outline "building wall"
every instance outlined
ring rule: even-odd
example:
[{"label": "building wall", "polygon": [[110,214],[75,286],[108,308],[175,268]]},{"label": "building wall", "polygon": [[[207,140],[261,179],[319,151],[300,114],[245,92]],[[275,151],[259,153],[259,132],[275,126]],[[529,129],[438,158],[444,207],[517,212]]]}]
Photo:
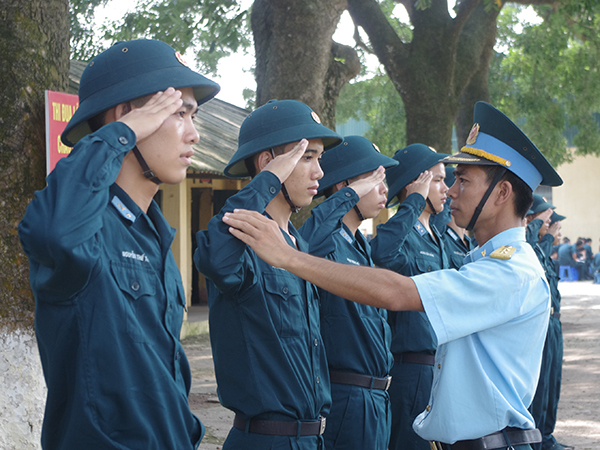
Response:
[{"label": "building wall", "polygon": [[564,182],[562,186],[552,188],[552,204],[556,206],[556,212],[567,217],[562,224],[562,235],[570,238],[572,243],[579,237],[585,237],[593,239],[592,248],[594,252],[598,251],[600,243],[600,157],[594,156],[577,156],[573,162],[559,166],[557,170]]}]

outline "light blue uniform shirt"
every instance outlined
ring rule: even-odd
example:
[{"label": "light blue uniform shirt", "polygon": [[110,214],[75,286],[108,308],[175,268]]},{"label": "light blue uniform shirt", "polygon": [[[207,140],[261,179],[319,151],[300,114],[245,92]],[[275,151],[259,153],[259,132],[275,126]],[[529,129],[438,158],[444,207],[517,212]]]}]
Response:
[{"label": "light blue uniform shirt", "polygon": [[[413,428],[422,438],[452,444],[458,440],[473,439],[501,430],[508,426],[531,430],[535,425],[528,409],[536,389],[550,309],[550,293],[544,272],[532,248],[525,240],[525,228],[518,227],[503,231],[469,254],[460,270],[443,270],[412,277],[438,341],[433,387],[428,407],[415,420]],[[502,246],[511,246],[516,249],[510,258],[506,260],[490,257],[492,252]]]}]

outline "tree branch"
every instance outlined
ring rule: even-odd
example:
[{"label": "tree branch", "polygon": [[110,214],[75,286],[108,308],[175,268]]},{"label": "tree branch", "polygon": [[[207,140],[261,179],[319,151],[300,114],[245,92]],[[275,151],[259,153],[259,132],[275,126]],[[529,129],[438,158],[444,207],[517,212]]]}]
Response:
[{"label": "tree branch", "polygon": [[401,70],[408,56],[408,46],[402,42],[398,35],[387,19],[376,0],[348,0],[348,10],[355,24],[362,27],[369,36],[371,45],[375,54],[388,71],[396,71]]}]

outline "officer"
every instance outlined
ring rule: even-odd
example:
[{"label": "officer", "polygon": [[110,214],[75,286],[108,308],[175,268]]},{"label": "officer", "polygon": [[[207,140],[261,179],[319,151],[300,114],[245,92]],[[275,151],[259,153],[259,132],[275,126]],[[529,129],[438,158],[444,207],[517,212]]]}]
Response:
[{"label": "officer", "polygon": [[[440,162],[446,155],[438,153],[424,144],[412,144],[396,152],[394,158],[399,164],[388,169],[386,174],[390,190],[387,206],[394,206],[399,200],[400,205],[395,215],[384,224],[378,226],[376,236],[372,242],[374,264],[407,276],[415,275],[450,267],[437,228],[430,226],[430,216],[442,212],[446,200],[445,169],[444,164]],[[429,449],[429,443],[418,436],[411,427],[416,415],[425,408],[430,395],[436,347],[435,335],[424,313],[415,311],[389,311],[388,318],[392,331],[392,351],[394,358],[390,391],[392,414],[392,425],[389,449]]]},{"label": "officer", "polygon": [[[391,332],[388,324],[386,310],[351,302],[319,289],[321,301],[321,332],[326,350],[331,383],[332,404],[324,437],[326,450],[360,449],[387,450],[389,441],[391,414],[389,410],[389,373],[393,361],[390,350]],[[383,169],[397,165],[397,161],[380,153],[373,143],[360,136],[347,136],[343,143],[324,153],[321,161],[324,177],[320,181],[319,194],[328,198],[311,210],[311,214],[299,231],[308,243],[311,254],[347,264],[372,266],[371,247],[359,228],[362,220],[376,217],[385,206],[387,189],[383,176]]]},{"label": "officer", "polygon": [[317,193],[320,179],[324,175],[318,162],[324,150],[341,142],[341,137],[321,124],[318,115],[303,103],[293,100],[272,100],[249,114],[240,129],[238,149],[224,170],[226,175],[233,178],[253,177],[251,182],[227,200],[220,213],[211,219],[207,229],[197,233],[198,247],[194,255],[195,266],[207,277],[210,333],[219,397],[223,406],[235,412],[234,423],[222,449],[264,449],[279,448],[318,449],[322,447],[325,418],[331,402],[327,364],[319,323],[319,299],[316,287],[289,272],[271,266],[263,261],[246,245],[232,236],[222,220],[222,216],[238,208],[247,208],[271,218],[278,223],[277,233],[293,248],[308,252],[308,246],[289,221],[292,212],[309,205]]},{"label": "officer", "polygon": [[477,102],[474,113],[475,122],[466,144],[459,154],[447,157],[443,162],[459,164],[455,169],[456,181],[448,193],[452,200],[452,212],[458,225],[472,230],[479,246],[471,252],[460,269],[440,270],[407,278],[389,270],[339,264],[299,252],[285,245],[281,238],[273,233],[276,223],[251,211],[241,210],[223,217],[233,235],[249,245],[264,259],[349,300],[389,309],[425,311],[435,333],[437,345],[434,380],[428,405],[415,421],[413,427],[418,435],[445,449],[475,448],[529,450],[531,444],[542,440],[528,409],[537,385],[550,309],[550,291],[543,270],[532,248],[525,240],[524,218],[532,203],[532,192],[541,183],[551,186],[561,185],[562,180],[536,147],[509,118],[487,103]]},{"label": "officer", "polygon": [[552,433],[555,428],[562,376],[563,344],[562,326],[560,320],[560,310],[561,296],[558,287],[558,276],[553,262],[549,256],[554,242],[560,231],[561,221],[551,222],[555,207],[538,194],[533,194],[533,204],[527,216],[528,223],[526,232],[527,240],[533,248],[545,272],[551,294],[551,308],[548,329],[544,346],[540,376],[536,392],[529,410],[542,434],[542,442],[532,445],[534,450],[556,450],[573,449],[556,441]]},{"label": "officer", "polygon": [[[445,204],[442,212],[431,217],[430,221],[438,230],[442,237],[443,246],[451,268],[459,269],[462,265],[465,257],[475,246],[465,229],[457,226],[453,216],[451,214],[451,200],[449,197]],[[446,165],[445,169],[446,175],[444,182],[449,188],[455,183],[454,170],[454,166]]]},{"label": "officer", "polygon": [[175,234],[153,199],[160,183],[177,184],[184,180],[198,135],[192,121],[198,106],[216,96],[220,86],[186,67],[180,54],[168,45],[151,39],[119,42],[93,59],[83,71],[79,91],[80,105],[61,136],[64,145],[75,146],[67,158],[61,159],[47,179],[47,187],[36,193],[19,227],[19,235],[30,262],[30,279],[36,302],[36,334],[48,392],[42,434],[42,449],[160,448],[197,449],[205,429],[190,411],[187,400],[191,382],[189,365],[179,340],[185,300],[181,277],[170,249]]}]

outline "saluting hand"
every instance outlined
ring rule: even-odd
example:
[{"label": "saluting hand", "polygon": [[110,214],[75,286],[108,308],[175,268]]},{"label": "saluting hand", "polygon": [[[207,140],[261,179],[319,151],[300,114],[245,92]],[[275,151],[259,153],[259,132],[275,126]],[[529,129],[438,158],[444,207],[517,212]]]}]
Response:
[{"label": "saluting hand", "polygon": [[306,151],[308,144],[308,140],[302,139],[289,151],[277,156],[270,161],[263,169],[271,172],[277,176],[282,184],[285,182],[292,172],[300,159]]},{"label": "saluting hand", "polygon": [[183,102],[181,98],[182,92],[170,87],[163,92],[158,92],[149,99],[142,107],[133,109],[120,117],[118,121],[122,122],[129,126],[136,135],[138,143],[151,135],[158,130],[166,119],[177,111],[182,106]]},{"label": "saluting hand", "polygon": [[405,187],[406,191],[407,197],[411,194],[416,192],[422,195],[427,200],[430,184],[433,177],[433,173],[427,170],[422,172],[417,179],[412,182]]},{"label": "saluting hand", "polygon": [[376,170],[372,171],[369,175],[363,178],[358,178],[349,183],[348,187],[349,187],[355,191],[357,195],[361,198],[370,192],[385,179],[385,170],[383,166],[379,166]]}]

